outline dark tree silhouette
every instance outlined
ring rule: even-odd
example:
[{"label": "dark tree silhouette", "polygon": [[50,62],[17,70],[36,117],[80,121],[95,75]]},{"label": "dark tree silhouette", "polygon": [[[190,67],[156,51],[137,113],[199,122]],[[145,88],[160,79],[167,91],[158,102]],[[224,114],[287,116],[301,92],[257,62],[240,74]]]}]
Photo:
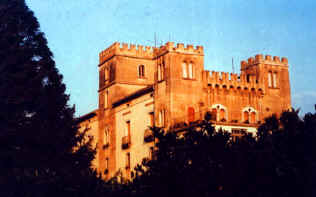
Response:
[{"label": "dark tree silhouette", "polygon": [[315,192],[316,157],[315,153],[316,143],[316,114],[306,114],[303,120],[299,118],[298,111],[285,111],[278,120],[275,115],[267,119],[259,128],[257,137],[246,135],[234,142],[229,134],[222,131],[216,132],[207,120],[198,126],[188,127],[177,132],[165,132],[158,128],[153,128],[157,140],[154,160],[144,160],[142,165],[135,167],[135,177],[130,186],[130,195],[135,196],[233,196],[268,196],[313,196]]},{"label": "dark tree silhouette", "polygon": [[0,7],[0,135],[0,196],[56,196],[68,193],[74,196],[79,193],[84,196],[84,188],[88,189],[101,180],[96,178],[95,173],[89,169],[91,161],[94,157],[95,151],[91,146],[89,140],[84,138],[84,132],[79,135],[74,116],[74,109],[67,104],[69,96],[65,94],[65,86],[62,82],[62,77],[58,72],[53,57],[43,33],[39,29],[39,25],[36,19],[23,0],[0,0]]}]

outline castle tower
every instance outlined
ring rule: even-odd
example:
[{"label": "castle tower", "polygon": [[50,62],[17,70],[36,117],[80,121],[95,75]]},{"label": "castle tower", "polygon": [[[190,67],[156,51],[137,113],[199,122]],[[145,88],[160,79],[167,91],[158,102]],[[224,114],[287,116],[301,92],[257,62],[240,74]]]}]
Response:
[{"label": "castle tower", "polygon": [[[116,172],[116,149],[121,147],[116,147],[117,142],[121,139],[116,139],[115,122],[115,112],[112,104],[121,99],[141,89],[153,84],[154,78],[154,72],[153,49],[149,47],[144,47],[138,44],[137,49],[135,45],[121,44],[116,42],[108,48],[99,54],[99,88],[98,92],[99,96],[99,140],[98,144],[99,170],[102,174],[106,168],[109,172]],[[110,177],[114,174],[106,174]]]},{"label": "castle tower", "polygon": [[179,122],[183,122],[194,121],[196,115],[199,110],[199,104],[203,103],[204,99],[202,95],[202,89],[203,85],[202,80],[202,74],[204,63],[204,56],[203,49],[200,45],[195,48],[191,45],[184,46],[183,44],[178,44],[175,47],[173,42],[169,42],[156,51],[156,56],[157,68],[154,88],[155,112],[156,126],[163,126],[167,128]]},{"label": "castle tower", "polygon": [[241,61],[241,74],[246,76],[247,80],[253,76],[256,80],[256,83],[263,84],[263,90],[264,96],[262,102],[261,110],[263,117],[267,117],[273,114],[280,115],[285,109],[289,109],[291,107],[290,86],[288,66],[288,62],[287,58],[280,58],[276,56],[272,57],[269,55],[264,56],[260,54],[255,56],[255,58],[252,57],[247,60],[249,61]]}]

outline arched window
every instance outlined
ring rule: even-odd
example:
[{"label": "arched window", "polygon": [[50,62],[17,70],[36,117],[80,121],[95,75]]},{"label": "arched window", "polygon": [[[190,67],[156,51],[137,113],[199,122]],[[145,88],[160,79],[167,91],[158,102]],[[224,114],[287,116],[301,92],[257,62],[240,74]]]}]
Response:
[{"label": "arched window", "polygon": [[216,121],[217,119],[217,110],[218,109],[214,108],[212,110],[211,116],[211,120],[212,120]]},{"label": "arched window", "polygon": [[253,110],[253,112],[251,112],[250,119],[250,123],[256,123],[256,114]]},{"label": "arched window", "polygon": [[275,71],[273,74],[273,87],[276,88],[277,86],[277,74]]},{"label": "arched window", "polygon": [[195,119],[195,111],[193,107],[189,107],[188,110],[188,120],[189,122],[193,122]]},{"label": "arched window", "polygon": [[268,72],[268,87],[272,87],[272,72]]},{"label": "arched window", "polygon": [[145,69],[144,65],[139,65],[138,68],[138,77],[140,78],[144,78],[145,76]]},{"label": "arched window", "polygon": [[244,121],[245,123],[249,123],[249,112],[248,111],[244,111],[243,115],[244,113]]},{"label": "arched window", "polygon": [[254,124],[258,121],[257,118],[258,120],[257,111],[252,107],[248,106],[248,107],[243,108],[242,113],[244,123],[250,123]]},{"label": "arched window", "polygon": [[224,105],[220,104],[216,104],[212,105],[212,120],[219,121],[223,121],[223,122],[227,121],[228,116],[227,112],[227,108]]},{"label": "arched window", "polygon": [[226,122],[224,121],[226,121],[225,114],[225,109],[220,109],[220,121]]}]

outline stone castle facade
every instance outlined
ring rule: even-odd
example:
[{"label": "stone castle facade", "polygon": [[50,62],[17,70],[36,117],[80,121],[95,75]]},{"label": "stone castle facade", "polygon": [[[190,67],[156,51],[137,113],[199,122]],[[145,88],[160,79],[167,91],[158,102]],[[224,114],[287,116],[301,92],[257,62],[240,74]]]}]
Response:
[{"label": "stone castle facade", "polygon": [[96,169],[103,174],[105,178],[110,178],[118,172],[128,178],[132,169],[146,157],[151,157],[154,144],[151,132],[148,128],[153,125],[168,129],[188,125],[202,119],[206,112],[211,112],[213,116],[213,121],[217,128],[222,128],[232,133],[233,140],[246,132],[255,134],[257,126],[267,117],[273,114],[278,115],[291,107],[290,84],[288,66],[288,60],[285,58],[257,55],[241,62],[240,74],[210,71],[204,70],[204,52],[202,46],[196,46],[179,44],[175,46],[171,41],[158,48],[147,47],[115,43],[99,54],[99,88],[98,92],[99,100],[99,108],[79,118],[81,128],[90,127],[89,134],[94,137],[94,142],[97,148],[97,154],[93,164]]}]

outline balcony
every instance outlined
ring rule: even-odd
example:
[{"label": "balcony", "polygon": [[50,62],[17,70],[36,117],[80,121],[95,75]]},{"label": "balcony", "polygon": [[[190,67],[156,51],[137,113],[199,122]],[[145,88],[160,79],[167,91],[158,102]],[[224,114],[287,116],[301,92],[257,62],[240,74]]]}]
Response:
[{"label": "balcony", "polygon": [[154,138],[153,133],[151,129],[146,129],[144,133],[144,142],[148,142],[146,143],[154,141]]},{"label": "balcony", "polygon": [[130,147],[130,141],[128,136],[124,136],[123,138],[122,136],[122,149],[126,149]]}]

